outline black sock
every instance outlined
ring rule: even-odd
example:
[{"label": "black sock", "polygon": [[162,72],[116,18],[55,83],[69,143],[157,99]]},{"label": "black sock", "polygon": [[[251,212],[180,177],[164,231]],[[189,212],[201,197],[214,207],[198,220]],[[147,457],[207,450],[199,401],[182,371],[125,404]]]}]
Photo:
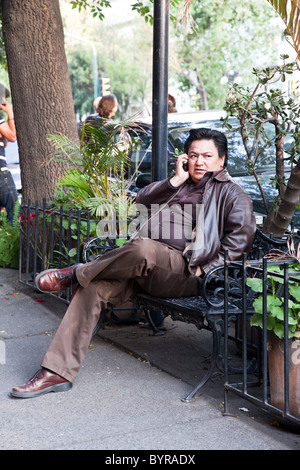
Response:
[{"label": "black sock", "polygon": [[77,277],[76,273],[77,267],[75,267],[72,274],[73,278],[73,282],[75,283],[79,283]]}]

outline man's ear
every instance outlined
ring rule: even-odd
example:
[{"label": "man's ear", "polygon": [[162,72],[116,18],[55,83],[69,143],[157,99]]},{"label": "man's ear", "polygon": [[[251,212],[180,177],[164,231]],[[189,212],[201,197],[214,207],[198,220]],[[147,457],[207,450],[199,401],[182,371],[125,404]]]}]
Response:
[{"label": "man's ear", "polygon": [[221,165],[222,165],[221,168],[224,168],[225,156],[224,154],[221,158],[220,156],[221,162],[222,160]]}]

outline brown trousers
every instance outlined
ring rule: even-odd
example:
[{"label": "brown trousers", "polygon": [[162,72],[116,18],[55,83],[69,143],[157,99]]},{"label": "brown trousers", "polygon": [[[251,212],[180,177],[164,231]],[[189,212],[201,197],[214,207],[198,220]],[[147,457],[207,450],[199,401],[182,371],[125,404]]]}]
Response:
[{"label": "brown trousers", "polygon": [[77,290],[66,312],[41,365],[50,370],[73,382],[86,355],[92,334],[100,315],[101,310],[125,302],[139,292],[146,292],[153,295],[163,297],[175,297],[195,295],[200,291],[201,279],[189,273],[184,259],[179,251],[157,241],[149,239],[137,239],[109,252],[96,260],[78,267],[76,273],[80,285]]}]

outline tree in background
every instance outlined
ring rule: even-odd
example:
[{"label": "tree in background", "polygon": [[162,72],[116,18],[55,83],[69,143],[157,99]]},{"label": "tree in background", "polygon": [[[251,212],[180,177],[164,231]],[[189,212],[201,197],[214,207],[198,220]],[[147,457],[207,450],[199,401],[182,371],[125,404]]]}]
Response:
[{"label": "tree in background", "polygon": [[[264,70],[254,69],[254,74],[257,78],[257,84],[254,90],[244,89],[236,85],[233,92],[226,105],[227,110],[238,116],[240,123],[240,129],[247,155],[251,162],[252,170],[255,175],[255,161],[259,158],[262,148],[271,145],[264,129],[265,124],[270,123],[275,127],[275,138],[276,174],[274,178],[279,195],[270,211],[267,207],[267,217],[264,223],[264,230],[271,233],[282,234],[286,231],[296,209],[300,209],[299,197],[300,193],[300,156],[299,121],[300,112],[299,103],[299,81],[293,96],[288,96],[279,88],[275,88],[274,83],[280,79],[281,83],[286,81],[285,75],[294,73],[295,68],[299,70],[300,48],[300,9],[299,0],[268,0],[282,19],[286,28],[284,34],[287,41],[292,47],[296,55],[295,62],[290,64],[285,62],[289,55],[282,56],[283,64],[276,67],[269,67]],[[284,143],[288,134],[292,139],[288,159],[284,153]],[[285,159],[291,164],[291,172],[287,182],[285,176]],[[249,146],[249,136],[254,137],[254,143]]]},{"label": "tree in background", "polygon": [[[249,174],[253,174],[260,190],[265,207],[266,217],[263,226],[263,231],[282,235],[286,231],[299,204],[300,186],[300,139],[299,130],[300,106],[299,101],[287,96],[286,92],[280,89],[280,84],[286,81],[286,77],[292,74],[297,66],[294,62],[287,62],[288,56],[282,56],[282,65],[267,68],[263,70],[252,69],[257,82],[256,86],[252,88],[246,88],[235,84],[229,95],[224,109],[228,112],[225,122],[231,132],[240,132],[247,157],[245,164],[248,170]],[[269,202],[269,207],[265,195],[266,186],[261,183],[261,177],[259,170],[268,162],[267,151],[271,150],[271,159],[275,164],[274,175],[271,179],[277,191],[277,196]],[[231,115],[238,117],[239,126],[234,129],[228,120]],[[288,145],[284,147],[287,140]]]},{"label": "tree in background", "polygon": [[127,40],[125,49],[122,40],[122,31],[118,32],[113,30],[109,32],[114,37],[106,49],[106,54],[103,54],[101,65],[107,72],[110,79],[111,87],[112,92],[117,96],[119,104],[119,115],[121,120],[128,118],[136,113],[145,109],[145,103],[152,95],[152,59],[151,55],[152,39],[152,29],[148,27],[146,30],[137,26],[135,30],[134,40]]},{"label": "tree in background", "polygon": [[42,201],[43,196],[50,200],[53,194],[56,182],[63,173],[64,165],[55,163],[45,164],[47,157],[52,150],[52,146],[48,139],[48,134],[59,132],[74,140],[78,139],[76,123],[68,70],[64,47],[64,36],[58,0],[32,0],[28,3],[21,0],[2,0],[2,25],[6,51],[10,85],[17,131],[22,179],[22,194],[25,202],[29,199]]},{"label": "tree in background", "polygon": [[67,58],[73,99],[76,116],[81,121],[82,116],[88,114],[95,113],[95,109],[93,108],[94,92],[93,75],[92,64],[90,55],[90,51],[83,47],[79,46],[75,48],[66,48]]},{"label": "tree in background", "polygon": [[274,28],[274,23],[278,16],[268,4],[258,0],[243,2],[236,0],[217,2],[213,0],[207,0],[203,2],[191,2],[190,9],[192,19],[183,37],[183,31],[175,31],[176,39],[172,48],[172,54],[170,60],[170,71],[174,70],[182,91],[190,91],[193,98],[195,109],[219,109],[223,107],[228,88],[221,84],[221,78],[228,76],[229,80],[234,80],[237,76],[242,79],[243,83],[250,84],[252,79],[251,72],[253,66],[267,66],[278,61],[278,50],[281,34],[278,24]]},{"label": "tree in background", "polygon": [[[78,9],[72,10],[69,0],[61,0],[63,22],[66,34],[76,31],[76,36],[86,39],[92,42],[97,51],[98,73],[100,77],[109,77],[110,83],[110,91],[116,95],[119,103],[119,111],[117,117],[123,120],[144,109],[146,100],[150,101],[152,93],[152,49],[153,31],[151,25],[146,23],[138,14],[133,12],[129,21],[120,14],[111,21],[101,21],[97,18],[91,18],[91,11],[82,9],[78,15]],[[66,44],[66,52],[71,75],[72,90],[76,111],[80,106],[79,102],[85,103],[89,101],[91,112],[93,112],[93,81],[91,49],[76,39],[67,39]],[[83,66],[86,70],[86,77],[79,69],[83,56],[85,60]],[[84,100],[82,90],[88,93]],[[81,59],[78,61],[79,51],[83,51],[80,54]],[[82,55],[84,49],[87,53]]]},{"label": "tree in background", "polygon": [[[240,76],[247,85],[252,78],[251,72],[253,64],[265,66],[278,60],[277,48],[282,34],[278,26],[278,14],[266,3],[256,0],[248,4],[237,0],[217,2],[209,0],[200,3],[193,0],[190,5],[192,20],[188,23],[180,22],[183,6],[187,7],[190,1],[174,0],[170,2],[170,37],[169,82],[175,88],[186,93],[186,108],[205,109],[222,108],[229,88],[220,83],[221,77],[233,70],[234,74]],[[130,29],[135,31],[129,36],[121,20],[116,27],[97,22],[97,28],[90,22],[89,29],[84,21],[79,26],[91,41],[95,42],[98,51],[99,63],[104,71],[104,76],[110,76],[112,91],[118,96],[121,120],[142,108],[145,98],[151,99],[151,69],[152,59],[151,52],[152,30],[148,27],[152,22],[152,1],[137,2],[132,6],[146,19],[148,28],[141,31],[141,26],[137,27],[135,22],[130,24]],[[71,4],[81,7],[80,15],[84,14],[84,9],[97,15],[96,5],[102,2],[73,0]]]}]

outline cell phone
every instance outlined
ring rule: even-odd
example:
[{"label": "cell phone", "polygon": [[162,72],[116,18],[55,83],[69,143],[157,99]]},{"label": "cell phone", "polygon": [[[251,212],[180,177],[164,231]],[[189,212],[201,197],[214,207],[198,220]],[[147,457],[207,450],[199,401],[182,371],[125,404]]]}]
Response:
[{"label": "cell phone", "polygon": [[0,104],[3,105],[5,104],[5,93],[6,95],[5,87],[4,85],[0,83]]},{"label": "cell phone", "polygon": [[189,172],[189,166],[188,162],[184,162],[186,163],[183,163],[183,170],[187,172],[188,170]]}]

